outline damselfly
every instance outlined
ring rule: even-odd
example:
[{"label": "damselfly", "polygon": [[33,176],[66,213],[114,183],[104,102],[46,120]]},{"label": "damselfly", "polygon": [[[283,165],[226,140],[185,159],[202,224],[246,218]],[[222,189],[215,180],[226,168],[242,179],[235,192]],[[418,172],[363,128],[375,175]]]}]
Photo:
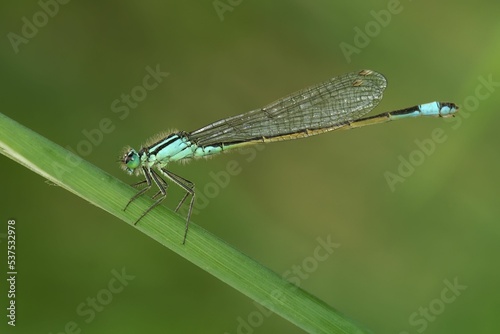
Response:
[{"label": "damselfly", "polygon": [[130,174],[143,174],[146,179],[133,186],[147,185],[130,199],[124,210],[136,199],[150,189],[154,181],[159,190],[152,198],[157,200],[138,218],[135,224],[166,198],[168,185],[161,175],[179,186],[186,192],[175,209],[176,213],[189,196],[191,196],[188,210],[183,243],[185,243],[195,196],[195,188],[193,183],[167,170],[167,165],[172,162],[209,156],[247,145],[300,138],[335,130],[351,129],[406,118],[424,116],[447,117],[452,116],[459,109],[454,103],[444,102],[433,102],[362,118],[376,106],[382,98],[387,82],[382,74],[369,70],[364,70],[335,77],[325,82],[302,90],[281,99],[262,108],[253,110],[243,114],[220,120],[192,132],[179,132],[168,134],[160,140],[142,147],[139,151],[127,147],[121,159],[123,169]]}]

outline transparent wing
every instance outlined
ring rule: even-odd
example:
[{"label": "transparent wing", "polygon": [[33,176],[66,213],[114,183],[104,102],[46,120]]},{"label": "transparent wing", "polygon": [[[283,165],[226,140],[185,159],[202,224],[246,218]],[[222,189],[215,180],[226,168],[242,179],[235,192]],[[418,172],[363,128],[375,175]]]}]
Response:
[{"label": "transparent wing", "polygon": [[370,70],[364,70],[335,77],[325,82],[302,90],[274,102],[260,109],[253,110],[243,114],[220,120],[188,134],[189,138],[201,147],[223,143],[235,143],[248,141],[264,137],[269,138],[292,134],[307,130],[331,129],[361,117],[371,111],[380,101],[387,84],[385,77],[381,74]]}]

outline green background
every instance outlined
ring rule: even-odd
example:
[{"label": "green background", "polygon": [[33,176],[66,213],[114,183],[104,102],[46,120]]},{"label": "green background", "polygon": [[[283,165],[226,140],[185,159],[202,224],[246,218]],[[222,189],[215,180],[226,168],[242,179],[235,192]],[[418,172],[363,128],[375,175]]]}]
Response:
[{"label": "green background", "polygon": [[[23,18],[41,20],[42,7],[35,1],[20,3],[11,1],[0,4],[2,36],[0,47],[1,112],[59,144],[77,150],[86,139],[84,132],[96,129],[104,118],[114,125],[82,157],[130,184],[139,180],[121,172],[117,160],[124,145],[138,147],[154,134],[174,128],[189,131],[223,118],[257,108],[294,91],[346,72],[367,68],[383,72],[390,82],[377,112],[438,100],[457,102],[462,111],[454,120],[417,119],[265,146],[253,159],[238,152],[184,165],[172,165],[170,169],[194,182],[209,201],[199,204],[192,220],[281,275],[300,266],[302,273],[287,276],[301,282],[300,286],[377,333],[493,333],[499,331],[498,259],[500,227],[498,131],[500,96],[500,84],[485,88],[481,80],[500,82],[500,26],[498,1],[402,1],[388,23],[378,24],[373,14],[393,8],[394,1],[351,2],[315,1],[233,1],[230,10],[218,14],[213,2],[77,2],[59,4],[58,12],[40,25],[35,35],[14,48],[8,37],[10,32],[22,36]],[[0,270],[1,333],[64,333],[68,323],[75,322],[82,333],[126,333],[149,332],[188,333],[237,333],[242,320],[256,325],[244,333],[299,333],[303,331],[279,317],[262,311],[252,301],[120,221],[1,155],[2,186],[0,246]],[[17,223],[17,327],[6,326],[6,220],[14,218]],[[113,112],[112,102],[142,85],[148,67],[157,67],[170,74],[126,115]],[[76,309],[89,298],[104,297],[115,270],[135,277],[91,318]],[[386,179],[387,172],[397,173],[402,160],[417,159],[413,171],[391,189]],[[341,51],[342,42],[355,46],[356,27],[370,30],[371,38],[348,57]],[[336,251],[321,262],[314,258],[319,238],[340,244]],[[222,184],[213,178],[236,163],[239,171]],[[172,187],[165,205],[173,207],[183,193]],[[457,296],[445,288],[456,280],[464,288]],[[435,130],[443,132],[440,143],[429,144]],[[419,313],[428,308],[428,319]],[[425,151],[416,142],[427,143]]]}]

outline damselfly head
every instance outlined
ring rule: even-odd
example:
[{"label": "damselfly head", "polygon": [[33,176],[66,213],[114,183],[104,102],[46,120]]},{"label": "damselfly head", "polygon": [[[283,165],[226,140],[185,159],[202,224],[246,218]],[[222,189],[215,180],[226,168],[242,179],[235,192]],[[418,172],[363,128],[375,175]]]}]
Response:
[{"label": "damselfly head", "polygon": [[140,163],[140,159],[139,155],[134,149],[130,148],[126,148],[123,155],[121,160],[120,160],[122,168],[123,169],[129,174],[132,175],[137,167],[139,167]]}]

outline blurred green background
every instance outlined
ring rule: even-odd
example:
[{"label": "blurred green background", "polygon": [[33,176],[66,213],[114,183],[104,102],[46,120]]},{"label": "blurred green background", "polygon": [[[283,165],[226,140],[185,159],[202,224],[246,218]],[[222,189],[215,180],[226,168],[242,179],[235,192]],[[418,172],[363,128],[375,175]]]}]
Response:
[{"label": "blurred green background", "polygon": [[[296,90],[346,72],[367,68],[383,72],[390,81],[378,113],[436,100],[453,101],[461,105],[461,113],[451,121],[440,119],[417,119],[269,145],[254,155],[234,153],[185,165],[171,165],[171,170],[193,181],[208,200],[199,204],[192,220],[281,275],[301,267],[300,286],[377,333],[491,333],[500,332],[498,283],[500,279],[498,262],[500,227],[498,131],[500,96],[500,26],[498,1],[402,1],[340,2],[326,1],[211,1],[197,2],[73,1],[63,4],[50,1],[1,2],[2,42],[0,46],[1,112],[57,143],[78,152],[84,158],[129,184],[139,180],[123,174],[116,161],[125,144],[137,148],[154,134],[170,129],[193,130],[216,120],[257,108]],[[254,302],[115,218],[1,155],[2,184],[1,277],[5,284],[6,219],[17,220],[18,304],[16,329],[6,325],[6,291],[1,283],[2,333],[132,333],[143,332],[192,333],[299,333],[303,332],[278,316],[265,313]],[[169,73],[155,88],[140,96],[147,66]],[[333,254],[310,267],[319,238],[340,244]],[[98,128],[102,119],[110,119],[114,128],[85,149],[86,133]],[[386,173],[397,174],[403,160],[412,161],[415,166],[391,188]],[[214,178],[236,161],[241,171],[219,186]],[[122,286],[113,280],[114,273],[124,271],[133,277]],[[165,206],[175,206],[182,193],[173,187]],[[119,99],[133,92],[139,100],[129,107]],[[442,131],[440,142],[431,142],[434,131]],[[368,28],[369,38],[355,37]],[[109,293],[109,283],[115,284],[115,293]],[[341,45],[354,51],[346,56]],[[97,298],[95,309],[88,303]]]}]

